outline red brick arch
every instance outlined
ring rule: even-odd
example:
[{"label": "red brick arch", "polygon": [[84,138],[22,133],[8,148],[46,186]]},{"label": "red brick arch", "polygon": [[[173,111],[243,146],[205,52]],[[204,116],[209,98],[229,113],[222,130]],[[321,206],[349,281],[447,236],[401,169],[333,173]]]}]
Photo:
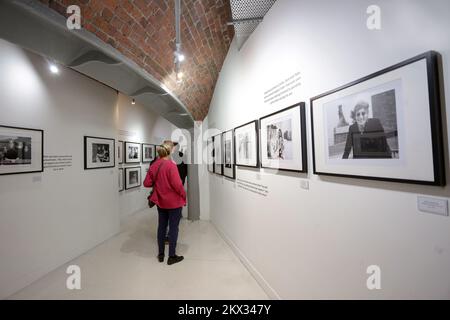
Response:
[{"label": "red brick arch", "polygon": [[195,120],[203,120],[207,113],[218,76],[233,36],[233,28],[226,25],[231,19],[231,12],[228,0],[182,0],[181,31],[182,50],[187,59],[181,64],[185,80],[180,84],[176,83],[174,71],[173,53],[175,48],[175,33],[174,0],[39,0],[61,14],[67,16],[66,9],[69,5],[77,5],[81,8],[82,27],[91,32],[132,60],[165,85],[181,100],[191,113]]}]

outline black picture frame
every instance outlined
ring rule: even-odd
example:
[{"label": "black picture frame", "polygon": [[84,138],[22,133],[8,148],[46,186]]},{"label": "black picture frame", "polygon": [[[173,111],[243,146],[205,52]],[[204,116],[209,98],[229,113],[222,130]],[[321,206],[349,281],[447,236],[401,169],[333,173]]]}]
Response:
[{"label": "black picture frame", "polygon": [[[259,120],[254,120],[234,128],[233,130],[233,134],[235,138],[235,165],[239,167],[256,168],[260,168],[260,160],[259,153],[260,155],[259,146]],[[255,143],[256,151],[255,149],[256,155],[256,163],[255,165],[251,165],[239,164],[238,162],[238,158],[237,153],[238,147],[236,139],[237,136],[235,131],[244,127],[253,124],[255,133],[255,139],[256,139]]]},{"label": "black picture frame", "polygon": [[[17,163],[5,163],[6,158],[0,150],[0,175],[26,174],[29,173],[40,173],[44,171],[44,130],[40,129],[20,127],[0,125],[0,131],[4,129],[6,135],[8,130],[17,131],[24,131],[24,136],[26,131],[31,131],[38,135],[40,141],[36,144],[39,145],[40,143],[39,152],[37,157],[38,163],[36,169],[32,168],[33,164],[33,157],[31,154],[30,165],[30,170],[23,170],[24,168],[20,166],[21,171],[13,170],[20,167],[16,167]],[[2,166],[10,167],[11,171],[6,170],[6,172],[2,172],[4,167]]]},{"label": "black picture frame", "polygon": [[119,168],[119,192],[122,192],[124,189],[124,185],[125,181],[124,176],[124,172],[123,168]]},{"label": "black picture frame", "polygon": [[124,141],[118,140],[117,151],[118,149],[118,164],[123,164],[124,154]]},{"label": "black picture frame", "polygon": [[221,162],[223,162],[222,144],[222,140],[221,139],[222,135],[221,133],[219,134],[214,136],[213,138],[214,156],[214,173],[218,175],[223,175],[223,163],[219,164],[216,163],[216,152],[218,152],[216,149],[216,141],[219,140],[218,144],[221,149],[220,152],[221,152],[220,157]]},{"label": "black picture frame", "polygon": [[[124,143],[124,153],[125,163],[128,164],[139,164],[141,161],[142,150],[142,146],[141,143],[126,141]],[[128,156],[128,148],[130,145],[134,145],[134,147],[138,147],[138,151],[139,153],[135,159],[131,161],[130,160]]]},{"label": "black picture frame", "polygon": [[[125,183],[125,190],[128,190],[141,187],[142,183],[142,174],[140,165],[135,167],[125,167],[124,175]],[[128,172],[133,170],[137,170],[138,168],[139,172],[138,177],[139,177],[139,181],[138,185],[130,187],[129,184],[127,177],[128,176],[127,174]]]},{"label": "black picture frame", "polygon": [[[313,173],[319,175],[343,177],[361,179],[393,182],[437,186],[444,186],[446,182],[445,175],[445,169],[443,139],[443,128],[441,114],[440,77],[439,79],[439,53],[433,51],[429,51],[369,75],[340,87],[314,97],[310,99],[311,121],[313,162]],[[428,90],[424,90],[428,95],[428,108],[431,132],[429,133],[432,141],[432,164],[434,177],[428,181],[424,180],[396,178],[373,176],[324,172],[317,169],[317,153],[315,140],[316,136],[314,130],[314,103],[319,99],[375,78],[390,72],[421,61],[425,59],[426,69],[426,82],[428,86]]]},{"label": "black picture frame", "polygon": [[[207,140],[207,145],[206,149],[207,155],[207,168],[208,172],[213,173],[214,173],[215,166],[214,165],[214,137],[209,137]],[[211,163],[209,163],[210,161],[211,160],[212,160]],[[209,148],[210,145],[211,150]],[[211,155],[211,159],[210,158]],[[210,153],[211,151],[211,154]]]},{"label": "black picture frame", "polygon": [[[236,172],[235,155],[236,157],[235,150],[235,141],[234,130],[229,130],[222,133],[222,140],[223,160],[223,175],[227,178],[229,178],[235,180],[236,178]],[[232,169],[232,175],[228,175],[226,171],[227,171],[225,167],[226,162],[225,159],[226,154],[225,153],[225,135],[227,134],[229,133],[231,134],[232,148],[231,147],[233,154],[231,158],[232,158],[232,166],[231,171]]]},{"label": "black picture frame", "polygon": [[[116,151],[115,144],[115,139],[111,138],[98,137],[94,136],[84,136],[84,169],[87,170],[100,169],[111,168],[115,167],[115,151]],[[94,166],[92,165],[92,161],[89,161],[89,154],[88,147],[90,144],[89,140],[93,139],[101,141],[100,140],[106,144],[109,143],[107,142],[112,143],[112,147],[110,152],[109,153],[109,157],[110,161],[104,162],[108,164],[106,165],[98,166]],[[111,151],[113,151],[114,155],[111,155]]]},{"label": "black picture frame", "polygon": [[[141,162],[144,163],[151,163],[156,157],[156,145],[153,144],[143,143],[141,145]],[[152,146],[153,148],[153,154],[152,159],[148,160],[144,159],[144,148],[148,146]]]},{"label": "black picture frame", "polygon": [[[307,140],[306,123],[306,106],[305,102],[300,102],[285,108],[262,117],[259,120],[259,131],[262,135],[262,120],[266,119],[295,108],[299,107],[300,140],[301,142],[301,160],[302,170],[290,169],[279,167],[272,167],[263,165],[263,158],[262,154],[263,146],[260,145],[260,158],[261,168],[271,169],[291,172],[306,173],[308,172]],[[259,142],[262,143],[262,136],[259,137]]]}]

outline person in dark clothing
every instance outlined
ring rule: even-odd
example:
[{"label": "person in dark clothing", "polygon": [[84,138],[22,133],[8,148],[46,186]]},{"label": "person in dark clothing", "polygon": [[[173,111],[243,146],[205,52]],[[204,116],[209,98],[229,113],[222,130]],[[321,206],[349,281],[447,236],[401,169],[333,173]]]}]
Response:
[{"label": "person in dark clothing", "polygon": [[177,165],[177,166],[181,180],[182,180],[182,183],[184,186],[187,175],[187,165],[183,160],[184,153],[181,151],[179,152],[179,156],[182,160],[181,163]]},{"label": "person in dark clothing", "polygon": [[344,153],[342,158],[345,159],[349,158],[350,151],[353,151],[353,158],[356,159],[385,158],[392,158],[391,150],[387,142],[386,134],[380,120],[376,118],[368,118],[369,112],[369,103],[362,101],[357,103],[352,113],[352,117],[354,122],[349,128]]}]

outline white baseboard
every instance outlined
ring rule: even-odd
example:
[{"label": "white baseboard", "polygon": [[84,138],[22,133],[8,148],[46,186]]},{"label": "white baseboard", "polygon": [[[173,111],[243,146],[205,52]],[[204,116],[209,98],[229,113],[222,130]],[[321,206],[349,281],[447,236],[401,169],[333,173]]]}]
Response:
[{"label": "white baseboard", "polygon": [[281,297],[277,293],[264,278],[259,272],[252,264],[242,252],[228,236],[211,220],[212,225],[215,227],[219,234],[232,249],[233,251],[255,279],[269,297],[270,299],[277,300],[281,300]]}]

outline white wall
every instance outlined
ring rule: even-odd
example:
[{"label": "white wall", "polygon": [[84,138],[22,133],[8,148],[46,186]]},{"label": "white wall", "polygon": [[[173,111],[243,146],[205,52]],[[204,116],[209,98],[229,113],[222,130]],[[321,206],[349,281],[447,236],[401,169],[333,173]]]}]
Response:
[{"label": "white wall", "polygon": [[59,75],[54,75],[49,72],[47,62],[42,58],[22,50],[0,39],[0,104],[1,124],[6,125],[40,129],[44,129],[44,155],[73,155],[73,165],[61,172],[46,169],[43,173],[10,175],[0,176],[0,298],[6,297],[37,279],[53,269],[65,263],[117,233],[119,229],[116,169],[84,170],[83,136],[116,137],[113,109],[117,99],[117,92],[68,69],[62,68]]},{"label": "white wall", "polygon": [[[42,173],[8,175],[0,176],[0,299],[7,297],[33,282],[52,270],[80,255],[119,232],[121,218],[146,207],[146,190],[134,189],[118,193],[118,168],[84,170],[83,136],[87,135],[139,142],[158,143],[170,136],[173,125],[137,104],[132,106],[128,97],[117,95],[116,91],[67,68],[61,67],[58,75],[51,74],[45,59],[21,49],[0,39],[0,125],[44,129],[44,155],[73,155],[73,165],[63,171],[54,171],[48,168]],[[119,135],[120,130],[134,132],[132,136]],[[143,176],[148,165],[142,165]]]},{"label": "white wall", "polygon": [[[198,159],[199,188],[200,196],[200,220],[210,220],[210,185],[209,181],[210,175],[206,163],[203,161],[207,159]],[[208,116],[203,121],[201,127],[201,131],[203,137],[207,135],[208,125]],[[197,145],[202,151],[202,157],[206,154],[206,139],[201,139],[201,146]]]},{"label": "white wall", "polygon": [[[318,298],[450,298],[450,218],[421,213],[416,210],[417,194],[426,194],[449,198],[450,187],[443,188],[332,177],[320,177],[312,174],[312,164],[309,101],[312,97],[429,50],[436,50],[442,54],[446,97],[450,97],[449,80],[450,39],[447,34],[450,29],[450,2],[443,0],[376,0],[382,11],[382,31],[371,31],[366,28],[366,9],[374,1],[328,0],[278,0],[240,52],[233,41],[219,78],[208,117],[209,125],[224,131],[301,101],[307,102],[309,174],[277,173],[261,170],[236,169],[237,178],[256,182],[269,186],[269,196],[262,197],[238,188],[233,183],[210,174],[210,209],[212,221],[236,249],[271,296],[287,299]],[[302,86],[290,98],[270,106],[264,103],[263,93],[296,71],[302,72]],[[366,287],[366,268],[373,264],[380,266],[382,271],[382,290],[369,291]],[[300,182],[309,179],[310,190],[301,189]],[[447,103],[445,116],[448,124],[450,111]]]},{"label": "white wall", "polygon": [[[177,128],[165,119],[157,115],[138,103],[131,105],[132,99],[120,93],[117,103],[116,117],[118,140],[140,143],[160,144],[165,140],[171,138],[172,131]],[[119,195],[120,199],[120,212],[121,220],[147,207],[147,197],[149,193],[149,189],[142,187],[122,191]],[[141,162],[142,183],[145,178],[146,173],[149,166],[149,163],[143,164]],[[135,164],[127,164],[123,163],[118,167],[123,168],[140,166]]]}]

